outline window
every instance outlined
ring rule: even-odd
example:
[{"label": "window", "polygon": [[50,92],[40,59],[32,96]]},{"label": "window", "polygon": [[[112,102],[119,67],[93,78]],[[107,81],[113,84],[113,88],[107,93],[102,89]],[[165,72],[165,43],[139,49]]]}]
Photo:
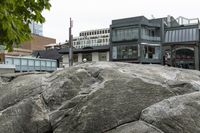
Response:
[{"label": "window", "polygon": [[45,61],[41,61],[41,66],[44,67],[45,67],[46,63]]},{"label": "window", "polygon": [[56,62],[52,62],[52,67],[57,67],[56,63],[57,64]]},{"label": "window", "polygon": [[138,58],[138,46],[136,45],[132,46],[119,46],[113,47],[113,51],[112,55],[113,59],[134,59]]},{"label": "window", "polygon": [[30,66],[34,66],[34,60],[28,60],[28,65]]},{"label": "window", "polygon": [[144,48],[144,58],[147,59],[160,59],[160,47],[158,46],[151,46],[145,45]]},{"label": "window", "polygon": [[22,65],[27,65],[27,61],[29,60],[23,59],[22,60]]},{"label": "window", "polygon": [[141,38],[145,40],[151,40],[156,41],[160,41],[160,37],[159,33],[160,33],[158,29],[150,29],[142,28],[141,31]]},{"label": "window", "polygon": [[112,40],[115,41],[120,41],[129,40],[138,39],[139,35],[139,31],[138,28],[127,28],[125,29],[114,29],[112,33]]},{"label": "window", "polygon": [[20,59],[14,59],[14,65],[20,65]]},{"label": "window", "polygon": [[51,67],[51,62],[49,61],[46,62],[47,66],[47,67]]},{"label": "window", "polygon": [[105,52],[100,52],[99,55],[99,61],[107,61],[107,53]]},{"label": "window", "polygon": [[92,53],[83,53],[82,57],[82,61],[83,59],[87,59],[87,61],[92,61]]},{"label": "window", "polygon": [[38,66],[36,67],[40,66],[40,61],[35,60],[37,61],[35,61],[35,66]]}]

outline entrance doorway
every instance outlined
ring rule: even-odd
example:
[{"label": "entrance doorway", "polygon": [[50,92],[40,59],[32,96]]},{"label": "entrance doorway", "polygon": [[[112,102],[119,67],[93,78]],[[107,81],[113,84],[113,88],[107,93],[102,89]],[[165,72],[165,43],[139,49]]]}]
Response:
[{"label": "entrance doorway", "polygon": [[173,63],[175,67],[189,69],[195,69],[195,59],[194,52],[194,48],[190,47],[186,48],[179,48],[175,49],[174,54],[174,58]]}]

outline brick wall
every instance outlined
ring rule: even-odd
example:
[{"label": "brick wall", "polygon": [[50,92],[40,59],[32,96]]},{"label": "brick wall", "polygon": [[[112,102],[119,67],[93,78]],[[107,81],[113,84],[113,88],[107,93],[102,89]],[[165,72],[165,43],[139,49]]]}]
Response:
[{"label": "brick wall", "polygon": [[44,46],[48,44],[56,43],[56,39],[51,38],[37,35],[32,35],[32,40],[25,42],[20,45],[20,48],[31,50],[44,50],[45,48]]}]

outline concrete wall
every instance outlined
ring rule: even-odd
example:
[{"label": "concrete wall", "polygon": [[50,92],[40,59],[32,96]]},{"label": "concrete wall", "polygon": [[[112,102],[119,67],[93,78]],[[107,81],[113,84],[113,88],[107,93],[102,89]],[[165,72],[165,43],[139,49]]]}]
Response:
[{"label": "concrete wall", "polygon": [[4,68],[0,68],[0,75],[5,74],[11,73],[15,73],[15,69]]},{"label": "concrete wall", "polygon": [[64,54],[63,57],[63,64],[64,66],[69,64],[69,59],[68,54]]},{"label": "concrete wall", "polygon": [[82,62],[82,53],[79,53],[78,56],[78,62]]},{"label": "concrete wall", "polygon": [[0,64],[0,75],[10,73],[15,73],[15,65],[14,65]]},{"label": "concrete wall", "polygon": [[109,61],[110,57],[110,52],[108,50],[107,55],[107,61]]},{"label": "concrete wall", "polygon": [[92,55],[92,61],[99,61],[99,57],[98,52],[93,52]]},{"label": "concrete wall", "polygon": [[45,49],[45,45],[49,44],[53,44],[56,43],[56,39],[42,36],[36,35],[32,35],[32,40],[25,42],[20,45],[20,48],[31,50],[41,50]]}]

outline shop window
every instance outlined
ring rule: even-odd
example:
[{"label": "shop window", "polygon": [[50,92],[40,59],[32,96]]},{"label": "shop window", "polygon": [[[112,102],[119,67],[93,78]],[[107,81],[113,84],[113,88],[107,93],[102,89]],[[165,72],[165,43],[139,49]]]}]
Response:
[{"label": "shop window", "polygon": [[99,61],[107,61],[107,53],[105,52],[100,52],[99,55]]},{"label": "shop window", "polygon": [[160,47],[156,46],[144,46],[144,55],[145,59],[159,59],[160,57]]},{"label": "shop window", "polygon": [[87,61],[92,61],[92,53],[83,53],[82,57],[82,61],[83,59],[87,59]]},{"label": "shop window", "polygon": [[134,59],[138,58],[138,46],[136,45],[134,46],[119,46],[113,47],[113,59]]}]

